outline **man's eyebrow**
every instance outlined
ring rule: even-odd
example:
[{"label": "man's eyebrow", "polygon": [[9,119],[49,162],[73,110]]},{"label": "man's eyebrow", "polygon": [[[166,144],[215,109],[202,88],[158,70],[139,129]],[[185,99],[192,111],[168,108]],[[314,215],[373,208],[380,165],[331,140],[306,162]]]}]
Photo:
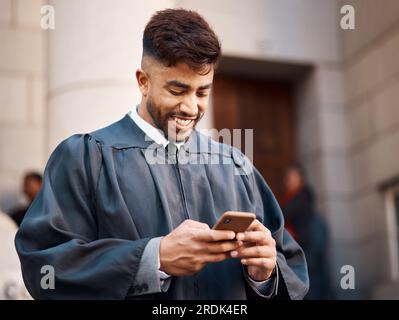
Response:
[{"label": "man's eyebrow", "polygon": [[185,89],[189,89],[190,87],[190,86],[181,82],[177,80],[171,80],[167,82],[167,86],[179,87],[180,88]]},{"label": "man's eyebrow", "polygon": [[212,83],[210,83],[199,87],[198,89],[201,90],[208,89],[212,87]]},{"label": "man's eyebrow", "polygon": [[[166,85],[180,88],[185,89],[190,89],[190,85],[186,84],[183,83],[177,80],[169,80]],[[211,88],[212,84],[213,83],[210,83],[199,87],[198,90],[203,90]]]}]

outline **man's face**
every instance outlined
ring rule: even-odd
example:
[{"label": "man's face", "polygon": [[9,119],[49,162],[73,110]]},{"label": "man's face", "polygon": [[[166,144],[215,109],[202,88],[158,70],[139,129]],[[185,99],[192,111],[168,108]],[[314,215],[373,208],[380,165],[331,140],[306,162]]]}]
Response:
[{"label": "man's face", "polygon": [[39,180],[29,177],[28,177],[24,179],[24,183],[23,187],[25,195],[28,197],[29,201],[33,201],[33,200],[39,191],[41,186],[41,182]]},{"label": "man's face", "polygon": [[299,190],[302,186],[303,184],[303,180],[299,171],[293,168],[290,168],[287,172],[286,174],[285,181],[287,191],[295,191]]},{"label": "man's face", "polygon": [[144,119],[163,131],[166,137],[171,141],[181,142],[187,139],[203,115],[208,105],[210,92],[213,79],[214,71],[212,66],[207,74],[202,75],[188,67],[188,65],[181,63],[173,67],[167,67],[152,59],[146,67],[145,75],[148,76],[148,87],[144,94],[146,109],[143,114],[142,110],[139,110],[140,115],[144,116]]}]

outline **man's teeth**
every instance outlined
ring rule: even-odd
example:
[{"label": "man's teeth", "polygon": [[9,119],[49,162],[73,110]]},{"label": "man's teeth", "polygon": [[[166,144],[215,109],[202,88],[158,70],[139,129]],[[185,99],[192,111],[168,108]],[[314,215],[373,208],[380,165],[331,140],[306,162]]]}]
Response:
[{"label": "man's teeth", "polygon": [[187,126],[194,120],[188,119],[184,119],[176,118],[176,117],[174,118],[177,123],[178,124],[182,126]]}]

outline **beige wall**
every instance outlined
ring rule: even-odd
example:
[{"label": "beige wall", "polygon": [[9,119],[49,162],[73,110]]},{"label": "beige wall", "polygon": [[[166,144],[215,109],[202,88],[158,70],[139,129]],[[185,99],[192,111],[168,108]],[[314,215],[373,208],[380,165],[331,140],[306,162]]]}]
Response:
[{"label": "beige wall", "polygon": [[55,7],[56,17],[56,29],[49,33],[49,119],[47,151],[49,153],[62,140],[74,133],[88,132],[109,124],[120,119],[136,104],[140,102],[140,98],[135,79],[135,71],[140,65],[142,51],[141,46],[142,32],[147,21],[155,11],[167,7],[173,6],[173,1],[167,0],[134,1],[126,0],[111,1],[105,0],[90,0],[86,1],[74,0],[55,0],[50,2]]},{"label": "beige wall", "polygon": [[[344,1],[354,6],[356,14],[356,30],[349,32],[342,32],[346,91],[348,109],[346,114],[349,128],[348,152],[350,156],[354,178],[353,194],[352,196],[354,208],[353,217],[353,227],[356,238],[352,245],[347,247],[347,256],[352,247],[359,246],[358,265],[361,275],[369,286],[377,285],[390,280],[389,259],[387,244],[388,238],[386,224],[386,211],[383,200],[383,195],[378,190],[380,185],[399,175],[399,58],[399,2],[394,0],[375,1],[365,0],[361,1]],[[399,286],[396,291],[396,298],[399,297]]]},{"label": "beige wall", "polygon": [[41,170],[45,163],[46,157],[45,148],[47,59],[46,50],[47,41],[45,32],[40,28],[40,8],[42,4],[42,0],[0,0],[0,7],[0,148],[0,206],[5,210],[16,202],[15,193],[20,187],[20,179],[25,170],[34,169]]},{"label": "beige wall", "polygon": [[299,1],[281,0],[253,0],[246,2],[238,0],[220,0],[216,1],[206,0],[201,1],[191,0],[179,0],[176,5],[197,10],[206,17],[221,39],[224,54],[243,57],[260,58],[271,60],[291,60],[300,62],[329,61],[338,61],[340,53],[340,49],[336,27],[336,1],[303,0]]}]

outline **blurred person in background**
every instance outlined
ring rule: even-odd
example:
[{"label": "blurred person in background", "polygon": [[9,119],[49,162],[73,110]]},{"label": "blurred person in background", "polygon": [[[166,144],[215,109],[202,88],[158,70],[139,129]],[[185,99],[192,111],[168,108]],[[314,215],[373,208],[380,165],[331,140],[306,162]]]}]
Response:
[{"label": "blurred person in background", "polygon": [[25,174],[23,182],[23,192],[27,200],[26,204],[13,209],[9,214],[19,227],[28,209],[41,188],[42,182],[42,175],[37,172],[29,172]]},{"label": "blurred person in background", "polygon": [[332,298],[328,274],[328,267],[326,257],[328,234],[327,227],[321,216],[317,212],[315,208],[315,203],[314,194],[310,186],[306,183],[303,171],[299,165],[294,165],[287,169],[284,180],[286,189],[282,204],[283,213],[285,218],[285,226],[287,230],[294,238],[304,250],[308,265],[310,288],[308,293],[305,299],[328,299]]}]

